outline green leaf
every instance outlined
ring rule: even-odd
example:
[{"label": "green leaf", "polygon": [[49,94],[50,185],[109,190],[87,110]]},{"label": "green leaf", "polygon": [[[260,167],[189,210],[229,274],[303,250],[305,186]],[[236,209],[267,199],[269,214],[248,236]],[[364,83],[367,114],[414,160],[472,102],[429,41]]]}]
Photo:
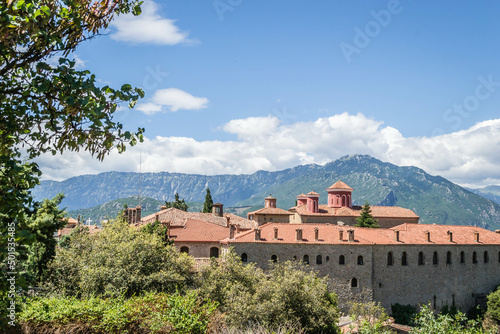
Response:
[{"label": "green leaf", "polygon": [[45,16],[50,16],[50,8],[48,6],[44,5],[39,8],[47,15]]}]

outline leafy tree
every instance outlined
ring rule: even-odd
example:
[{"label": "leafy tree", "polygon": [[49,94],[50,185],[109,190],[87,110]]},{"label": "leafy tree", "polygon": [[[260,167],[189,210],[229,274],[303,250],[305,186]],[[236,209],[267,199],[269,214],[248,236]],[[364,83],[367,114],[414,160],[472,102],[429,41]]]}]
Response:
[{"label": "leafy tree", "polygon": [[402,305],[398,303],[391,305],[391,315],[394,319],[396,323],[404,325],[413,326],[415,317],[418,313],[416,308],[414,306],[410,305]]},{"label": "leafy tree", "polygon": [[243,264],[238,256],[232,252],[223,255],[221,260],[212,260],[210,265],[202,269],[197,280],[198,290],[202,297],[218,302],[220,310],[226,315],[225,320],[229,327],[244,329],[249,325],[257,323],[272,331],[284,326],[299,326],[304,332],[313,333],[337,333],[337,324],[339,313],[336,296],[328,292],[327,283],[327,278],[318,278],[314,272],[307,271],[305,267],[295,262],[286,262],[273,265],[271,270],[267,273],[253,264]]},{"label": "leafy tree", "polygon": [[[75,0],[54,1],[50,0],[8,0],[0,2],[0,81],[0,190],[0,303],[6,302],[7,271],[17,271],[13,264],[7,262],[8,250],[15,248],[16,260],[20,261],[27,256],[28,249],[26,245],[35,241],[35,235],[28,229],[29,217],[37,210],[31,194],[31,189],[38,184],[41,173],[36,163],[21,159],[22,150],[30,160],[45,152],[55,154],[66,150],[75,151],[82,149],[101,159],[114,147],[123,152],[128,141],[131,145],[143,140],[141,127],[134,133],[123,131],[123,126],[112,119],[119,103],[128,101],[131,108],[144,95],[143,91],[126,84],[119,89],[96,86],[96,77],[89,72],[75,69],[75,61],[68,58],[80,43],[99,35],[107,27],[114,16],[131,12],[140,15],[140,0],[113,0],[109,1]],[[25,287],[27,276],[18,273],[16,280],[16,287]],[[6,309],[0,306],[0,313]]]},{"label": "leafy tree", "polygon": [[374,219],[371,213],[371,209],[369,203],[365,202],[364,206],[362,208],[361,212],[361,216],[356,219],[356,225],[354,226],[361,227],[379,228],[378,221],[379,220]]},{"label": "leafy tree", "polygon": [[42,204],[37,204],[35,208],[35,214],[29,218],[27,226],[29,231],[35,235],[36,241],[28,246],[28,258],[25,264],[27,271],[36,283],[40,282],[46,274],[48,263],[52,260],[55,255],[57,241],[54,237],[54,233],[58,230],[67,225],[67,219],[65,219],[66,211],[58,208],[65,195],[59,194],[51,200],[45,199]]},{"label": "leafy tree", "polygon": [[159,236],[164,244],[167,245],[173,245],[174,243],[174,239],[170,239],[168,233],[169,233],[168,228],[167,226],[162,224],[157,220],[154,222],[146,225],[142,227],[141,232],[145,233],[146,234],[155,234]]},{"label": "leafy tree", "polygon": [[389,318],[384,308],[379,303],[373,302],[368,302],[364,303],[350,303],[349,317],[357,324],[356,330],[354,325],[350,326],[348,333],[375,334],[390,334],[395,333],[389,329],[388,322]]},{"label": "leafy tree", "polygon": [[127,297],[144,292],[171,292],[182,289],[192,280],[193,260],[187,254],[179,254],[173,246],[166,246],[160,236],[154,233],[145,238],[144,233],[121,220],[104,224],[102,231],[93,235],[82,233],[74,235],[68,248],[58,248],[55,258],[49,266],[50,275],[45,285],[46,290],[51,293],[77,297],[122,295]]},{"label": "leafy tree", "polygon": [[167,208],[175,208],[184,211],[188,211],[188,205],[186,204],[184,199],[180,199],[179,195],[177,192],[175,195],[175,200],[172,202],[170,202],[166,201],[165,204]]},{"label": "leafy tree", "polygon": [[411,334],[426,334],[430,333],[437,334],[478,334],[485,333],[482,328],[480,323],[475,320],[468,320],[463,313],[459,312],[455,315],[443,314],[435,315],[430,305],[423,305],[419,314],[416,316],[415,321],[416,327],[412,329]]},{"label": "leafy tree", "polygon": [[207,188],[206,190],[205,203],[204,201],[203,212],[206,213],[211,213],[212,211],[213,202],[209,188]]}]

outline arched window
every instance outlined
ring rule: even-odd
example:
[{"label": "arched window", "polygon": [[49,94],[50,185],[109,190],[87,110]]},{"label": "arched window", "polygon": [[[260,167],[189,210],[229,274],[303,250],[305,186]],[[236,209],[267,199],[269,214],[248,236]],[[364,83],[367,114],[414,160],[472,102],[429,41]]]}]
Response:
[{"label": "arched window", "polygon": [[342,197],[342,206],[346,206],[346,197],[344,194]]},{"label": "arched window", "polygon": [[387,264],[388,266],[392,266],[394,263],[393,254],[392,252],[388,252],[387,257]]},{"label": "arched window", "polygon": [[406,266],[408,265],[407,258],[407,254],[408,253],[404,252],[402,254],[401,264],[402,266]]},{"label": "arched window", "polygon": [[450,251],[447,252],[446,260],[446,264],[448,265],[452,264],[452,255]]},{"label": "arched window", "polygon": [[498,261],[500,264],[500,252],[499,250],[498,257]]},{"label": "arched window", "polygon": [[316,259],[316,263],[317,265],[321,265],[322,263],[322,257],[321,255],[317,255]]},{"label": "arched window", "polygon": [[340,255],[339,260],[339,265],[345,265],[345,257],[344,255]]},{"label": "arched window", "polygon": [[[460,263],[463,264],[465,263],[465,253],[462,251],[461,250],[460,257]],[[500,260],[500,252],[499,254],[499,262]]]},{"label": "arched window", "polygon": [[352,278],[351,283],[351,287],[354,288],[358,287],[358,280],[356,278]]},{"label": "arched window", "polygon": [[309,264],[309,256],[308,255],[304,255],[303,257],[303,261],[305,264]]},{"label": "arched window", "polygon": [[219,249],[217,247],[213,247],[211,248],[210,249],[210,257],[218,258],[219,256]]},{"label": "arched window", "polygon": [[478,263],[478,259],[477,254],[474,250],[473,255],[472,261],[475,265],[476,264]]},{"label": "arched window", "polygon": [[423,252],[419,252],[418,255],[418,265],[424,265],[425,263],[424,256]]},{"label": "arched window", "polygon": [[294,262],[295,261],[297,261],[297,257],[295,254],[293,257]]},{"label": "arched window", "polygon": [[183,246],[180,248],[180,252],[183,253],[189,254],[189,248],[187,246]]},{"label": "arched window", "polygon": [[489,256],[488,251],[485,251],[484,254],[484,263],[488,263],[489,261]]},{"label": "arched window", "polygon": [[326,256],[326,262],[330,261],[329,260],[329,256]]},{"label": "arched window", "polygon": [[359,265],[363,265],[363,256],[359,255],[361,256],[358,256],[357,260],[357,264]]},{"label": "arched window", "polygon": [[242,262],[246,263],[247,261],[248,263],[248,255],[246,253],[242,253],[241,258]]},{"label": "arched window", "polygon": [[439,253],[435,252],[433,254],[433,265],[437,265],[438,263],[438,254]]},{"label": "arched window", "polygon": [[276,263],[278,259],[277,255],[273,254],[271,257],[271,261],[275,263]]},{"label": "arched window", "polygon": [[336,197],[336,204],[337,206],[340,205],[340,197],[338,194]]}]

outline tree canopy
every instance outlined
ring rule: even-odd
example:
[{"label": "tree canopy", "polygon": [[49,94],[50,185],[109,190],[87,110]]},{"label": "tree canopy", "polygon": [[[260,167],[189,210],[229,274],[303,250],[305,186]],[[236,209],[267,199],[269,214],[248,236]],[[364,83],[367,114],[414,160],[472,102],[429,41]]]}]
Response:
[{"label": "tree canopy", "polygon": [[364,206],[362,207],[361,216],[356,219],[356,225],[354,226],[361,227],[379,228],[378,220],[374,219],[374,218],[371,213],[371,209],[369,203],[365,202]]},{"label": "tree canopy", "polygon": [[180,197],[178,193],[175,193],[174,200],[173,202],[169,202],[167,201],[165,202],[165,206],[168,208],[175,208],[184,211],[188,211],[188,205],[186,204],[184,199],[180,199]]},{"label": "tree canopy", "polygon": [[213,202],[209,187],[208,189],[207,187],[206,192],[205,200],[203,208],[203,213],[211,213],[212,211]]}]

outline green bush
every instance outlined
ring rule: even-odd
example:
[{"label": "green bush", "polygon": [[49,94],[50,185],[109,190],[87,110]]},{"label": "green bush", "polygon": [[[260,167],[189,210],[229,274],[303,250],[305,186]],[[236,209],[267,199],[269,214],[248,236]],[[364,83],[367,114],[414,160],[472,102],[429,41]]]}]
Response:
[{"label": "green bush", "polygon": [[206,267],[201,271],[197,283],[199,287],[198,291],[202,297],[217,301],[220,305],[220,311],[226,314],[225,321],[229,327],[242,329],[257,324],[269,329],[276,329],[282,326],[299,327],[305,332],[314,333],[336,333],[339,312],[335,295],[327,291],[327,278],[321,279],[301,265],[294,262],[287,262],[273,265],[272,269],[267,273],[252,264],[244,265],[235,253],[228,253],[219,261],[212,261],[211,265]]},{"label": "green bush", "polygon": [[54,294],[79,297],[123,295],[127,297],[147,291],[158,292],[173,292],[179,290],[184,290],[185,286],[192,281],[193,263],[192,258],[185,254],[179,254],[174,247],[169,245],[165,246],[164,241],[158,234],[145,234],[121,220],[106,224],[101,232],[93,235],[82,233],[74,234],[67,248],[59,248],[54,259],[49,267],[50,275],[44,287],[46,291]]},{"label": "green bush", "polygon": [[418,313],[416,308],[414,306],[408,305],[402,305],[398,303],[391,305],[391,310],[392,314],[391,315],[394,319],[396,323],[404,325],[413,326],[415,317]]},{"label": "green bush", "polygon": [[94,332],[99,331],[106,333],[164,333],[168,332],[183,333],[206,333],[217,304],[213,302],[201,302],[193,292],[183,296],[177,293],[171,295],[160,293],[156,294],[150,293],[140,297],[102,299],[104,298],[93,297],[86,299],[78,299],[74,297],[54,298],[37,298],[27,302],[19,316],[19,320],[26,325],[39,330],[49,327],[63,330],[67,325],[78,324],[85,327]]}]

